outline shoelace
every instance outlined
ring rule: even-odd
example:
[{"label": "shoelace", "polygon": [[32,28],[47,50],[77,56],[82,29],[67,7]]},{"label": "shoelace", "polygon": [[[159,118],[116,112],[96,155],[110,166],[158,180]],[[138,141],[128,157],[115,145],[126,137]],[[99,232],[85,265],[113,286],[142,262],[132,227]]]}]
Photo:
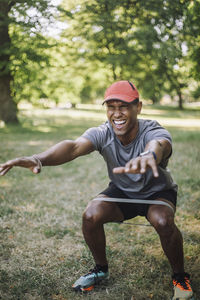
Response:
[{"label": "shoelace", "polygon": [[98,278],[98,272],[100,271],[98,267],[96,265],[94,268],[89,270],[89,272],[85,275],[83,276],[85,277],[90,274],[95,273]]},{"label": "shoelace", "polygon": [[173,282],[173,283],[175,286],[180,285],[180,287],[181,289],[191,291],[190,283],[189,278],[185,276],[185,277],[180,278],[182,277],[175,279],[174,277]]}]

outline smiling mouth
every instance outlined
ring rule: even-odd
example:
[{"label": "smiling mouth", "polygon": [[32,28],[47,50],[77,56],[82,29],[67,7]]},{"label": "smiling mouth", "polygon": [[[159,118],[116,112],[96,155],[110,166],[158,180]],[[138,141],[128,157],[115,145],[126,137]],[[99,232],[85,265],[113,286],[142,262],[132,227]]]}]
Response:
[{"label": "smiling mouth", "polygon": [[116,128],[119,129],[123,127],[123,126],[126,122],[126,120],[113,120],[113,122]]}]

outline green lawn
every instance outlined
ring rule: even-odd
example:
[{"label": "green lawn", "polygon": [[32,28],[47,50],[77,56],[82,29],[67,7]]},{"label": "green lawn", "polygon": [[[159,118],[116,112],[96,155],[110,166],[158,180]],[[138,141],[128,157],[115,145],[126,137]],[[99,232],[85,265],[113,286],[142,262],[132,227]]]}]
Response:
[{"label": "green lawn", "polygon": [[[152,227],[111,224],[105,226],[107,238],[107,250],[110,266],[111,277],[108,282],[96,287],[94,291],[88,294],[76,294],[71,289],[72,283],[81,275],[87,272],[93,265],[92,259],[83,239],[81,229],[81,216],[84,209],[90,199],[107,186],[108,180],[104,160],[95,152],[88,156],[79,158],[74,161],[62,166],[43,168],[42,174],[34,175],[26,169],[15,168],[4,177],[0,178],[0,223],[1,238],[0,253],[1,257],[0,266],[0,299],[38,300],[42,299],[55,300],[87,299],[116,300],[131,299],[140,300],[144,299],[167,300],[172,296],[172,290],[170,278],[171,272],[168,262],[161,249],[159,239]],[[174,143],[173,155],[169,166],[176,181],[179,185],[179,195],[176,221],[184,237],[185,263],[187,272],[191,273],[193,287],[196,296],[196,300],[200,298],[200,212],[200,110],[192,110],[178,111],[173,109],[145,107],[141,117],[157,119],[162,124],[171,132]],[[64,139],[75,139],[89,127],[98,125],[106,119],[104,110],[80,110],[22,110],[19,115],[23,126],[15,127],[10,126],[0,128],[0,162],[16,157],[40,152],[52,145]],[[131,222],[142,223],[146,221],[142,218],[137,218]]]}]

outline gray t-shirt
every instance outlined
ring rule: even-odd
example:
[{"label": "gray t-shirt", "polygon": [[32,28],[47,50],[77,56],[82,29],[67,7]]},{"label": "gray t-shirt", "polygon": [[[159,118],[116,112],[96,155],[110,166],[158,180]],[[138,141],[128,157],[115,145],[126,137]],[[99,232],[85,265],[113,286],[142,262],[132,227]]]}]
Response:
[{"label": "gray t-shirt", "polygon": [[86,138],[92,142],[95,148],[103,157],[107,164],[107,167],[110,180],[129,197],[140,199],[151,196],[153,193],[170,189],[177,191],[177,185],[173,180],[168,169],[167,170],[168,159],[163,159],[158,166],[159,178],[154,177],[151,169],[148,169],[145,174],[115,174],[112,172],[113,168],[123,166],[133,158],[139,156],[139,154],[143,152],[147,143],[152,140],[165,139],[171,143],[172,141],[169,132],[160,125],[157,121],[149,120],[139,119],[139,129],[136,137],[131,143],[125,146],[121,144],[121,143],[115,134],[111,125],[108,121],[101,125],[100,126],[88,129],[82,136]]}]

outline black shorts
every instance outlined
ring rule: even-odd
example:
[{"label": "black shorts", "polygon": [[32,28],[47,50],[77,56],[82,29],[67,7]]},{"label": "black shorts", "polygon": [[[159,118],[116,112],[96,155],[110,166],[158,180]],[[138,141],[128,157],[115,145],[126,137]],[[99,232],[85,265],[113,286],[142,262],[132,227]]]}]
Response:
[{"label": "black shorts", "polygon": [[[148,212],[149,206],[148,204],[142,204],[126,203],[122,203],[116,202],[122,212],[124,216],[124,220],[127,220],[133,218],[137,216],[144,216],[146,217]],[[170,190],[162,191],[153,193],[150,197],[145,197],[142,199],[149,200],[155,200],[159,198],[162,198],[167,200],[172,203],[176,207],[177,196],[177,192],[171,189]],[[99,194],[103,194],[111,198],[130,198],[121,190],[117,187],[116,187],[114,183],[110,182],[109,186],[103,191]]]}]

